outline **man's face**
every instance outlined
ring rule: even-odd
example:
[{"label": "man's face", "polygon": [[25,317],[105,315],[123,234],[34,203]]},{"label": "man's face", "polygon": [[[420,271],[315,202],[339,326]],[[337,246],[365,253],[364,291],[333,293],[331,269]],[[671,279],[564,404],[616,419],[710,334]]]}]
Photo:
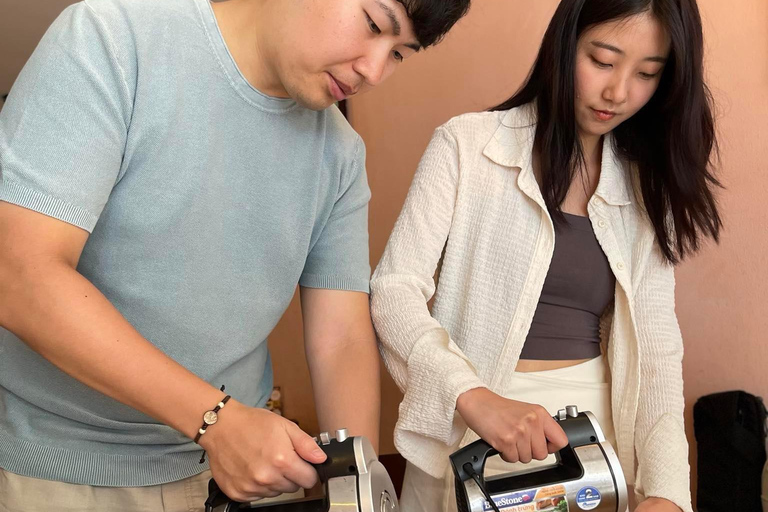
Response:
[{"label": "man's face", "polygon": [[324,109],[336,102],[374,87],[388,78],[401,62],[419,50],[419,45],[404,6],[395,0],[304,0],[285,3],[284,13],[287,22],[273,29],[278,38],[273,42],[274,70],[287,94],[301,105],[314,110]]}]

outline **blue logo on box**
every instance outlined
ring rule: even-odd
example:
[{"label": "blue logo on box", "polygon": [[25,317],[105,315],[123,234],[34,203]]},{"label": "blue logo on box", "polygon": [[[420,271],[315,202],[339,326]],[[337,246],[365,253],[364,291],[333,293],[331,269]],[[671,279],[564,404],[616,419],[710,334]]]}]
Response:
[{"label": "blue logo on box", "polygon": [[601,502],[601,493],[594,487],[589,486],[581,488],[577,494],[576,501],[579,508],[583,510],[591,510],[596,508]]}]

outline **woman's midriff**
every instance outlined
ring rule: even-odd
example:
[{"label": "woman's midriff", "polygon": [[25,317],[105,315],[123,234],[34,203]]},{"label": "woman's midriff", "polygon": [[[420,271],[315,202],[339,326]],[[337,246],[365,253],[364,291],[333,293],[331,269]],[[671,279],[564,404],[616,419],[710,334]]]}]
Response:
[{"label": "woman's midriff", "polygon": [[554,370],[577,365],[588,361],[591,359],[569,360],[524,360],[522,359],[518,361],[515,371],[524,373]]}]

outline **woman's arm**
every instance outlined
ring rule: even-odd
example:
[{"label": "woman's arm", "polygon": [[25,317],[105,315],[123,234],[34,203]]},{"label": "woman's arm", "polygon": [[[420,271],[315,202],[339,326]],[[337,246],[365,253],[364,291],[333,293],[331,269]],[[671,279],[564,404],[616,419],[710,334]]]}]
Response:
[{"label": "woman's arm", "polygon": [[692,512],[690,490],[690,470],[688,462],[688,445],[685,433],[683,416],[684,406],[682,368],[683,343],[675,311],[675,288],[674,267],[665,261],[656,243],[635,294],[636,328],[639,343],[640,373],[640,385],[635,437],[635,446],[638,462],[635,490],[644,497],[664,498],[674,503],[684,511]]},{"label": "woman's arm", "polygon": [[465,391],[484,386],[471,363],[450,337],[449,333],[430,314],[427,303],[435,291],[434,275],[451,227],[457,193],[459,169],[457,141],[444,126],[437,129],[420,162],[405,203],[371,283],[371,313],[380,341],[382,355],[389,371],[405,394],[395,435],[426,436],[447,444],[455,443],[463,433],[463,425],[453,425],[457,397]]}]

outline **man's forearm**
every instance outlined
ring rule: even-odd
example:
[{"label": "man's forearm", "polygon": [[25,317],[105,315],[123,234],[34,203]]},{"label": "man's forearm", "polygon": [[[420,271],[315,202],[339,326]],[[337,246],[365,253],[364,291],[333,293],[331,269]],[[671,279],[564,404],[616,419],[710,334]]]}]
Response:
[{"label": "man's forearm", "polygon": [[380,398],[380,376],[379,355],[376,344],[375,336],[371,333],[369,337],[336,343],[334,347],[316,351],[317,353],[308,353],[309,362],[318,417],[321,429],[332,432],[340,428],[348,428],[350,435],[363,435],[369,439],[378,452],[379,442]]},{"label": "man's forearm", "polygon": [[178,430],[189,437],[193,437],[202,422],[202,413],[216,404],[222,393],[174,361],[141,336],[120,314],[96,287],[66,263],[53,261],[30,265],[18,265],[13,274],[2,272],[2,297],[0,301],[0,323],[61,370],[89,386]]}]

